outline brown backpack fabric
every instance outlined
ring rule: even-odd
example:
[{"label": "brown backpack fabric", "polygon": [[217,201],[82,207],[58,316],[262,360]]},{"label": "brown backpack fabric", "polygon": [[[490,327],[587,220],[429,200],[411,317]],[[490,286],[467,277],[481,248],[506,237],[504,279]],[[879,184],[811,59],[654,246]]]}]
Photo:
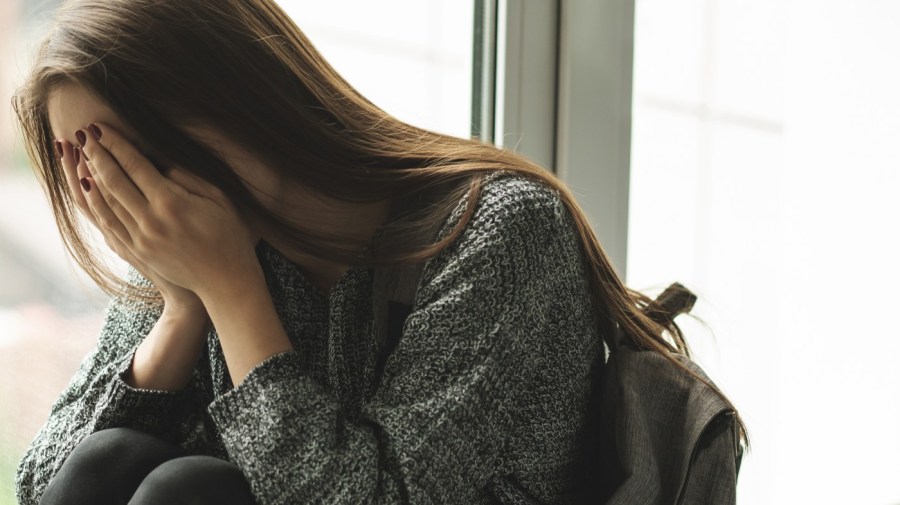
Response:
[{"label": "brown backpack fabric", "polygon": [[[600,411],[600,477],[599,503],[622,505],[645,504],[734,504],[736,500],[736,483],[743,452],[735,412],[713,389],[687,374],[656,352],[635,350],[620,337],[607,358],[602,388]],[[687,294],[691,306],[696,297],[680,285],[674,284],[656,300],[665,307],[667,299],[674,293]],[[709,380],[700,367],[686,357],[679,357],[680,362],[700,376]],[[671,317],[690,310],[690,306],[671,307]]]}]

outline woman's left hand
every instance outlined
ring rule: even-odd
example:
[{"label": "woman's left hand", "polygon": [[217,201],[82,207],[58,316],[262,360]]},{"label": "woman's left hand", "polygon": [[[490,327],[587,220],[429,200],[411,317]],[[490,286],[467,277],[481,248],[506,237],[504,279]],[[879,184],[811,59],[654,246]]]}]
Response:
[{"label": "woman's left hand", "polygon": [[107,228],[118,229],[123,243],[139,259],[168,281],[198,294],[202,300],[204,294],[224,289],[223,282],[231,282],[231,286],[239,285],[241,276],[256,276],[262,273],[254,250],[259,238],[220,189],[178,167],[174,167],[164,176],[114,127],[101,123],[94,124],[77,134],[91,175],[82,182],[86,191],[100,191],[112,212],[100,224]]}]

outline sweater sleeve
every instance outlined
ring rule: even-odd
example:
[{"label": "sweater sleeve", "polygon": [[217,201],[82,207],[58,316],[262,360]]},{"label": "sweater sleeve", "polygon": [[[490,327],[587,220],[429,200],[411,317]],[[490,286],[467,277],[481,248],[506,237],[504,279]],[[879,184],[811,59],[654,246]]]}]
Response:
[{"label": "sweater sleeve", "polygon": [[[161,309],[147,306],[137,302],[114,298],[109,305],[97,344],[85,357],[70,382],[52,406],[48,418],[28,447],[18,467],[16,475],[16,489],[19,505],[37,504],[47,485],[77,445],[89,434],[112,427],[130,427],[153,434],[174,443],[183,438],[182,432],[187,429],[186,416],[199,379],[196,372],[187,387],[178,392],[133,388],[124,381],[136,349],[161,316]],[[130,269],[127,279],[133,284],[150,284],[134,270]]]},{"label": "sweater sleeve", "polygon": [[548,348],[560,307],[551,300],[564,298],[561,269],[579,268],[579,245],[557,194],[546,189],[501,195],[484,195],[466,229],[456,242],[426,264],[413,309],[405,322],[399,344],[387,361],[380,387],[358,415],[347,415],[331,391],[302,372],[296,350],[279,353],[258,364],[241,384],[207,406],[231,459],[243,470],[260,505],[291,503],[475,503],[489,479],[500,471],[502,452],[532,378],[537,372],[541,354]]}]

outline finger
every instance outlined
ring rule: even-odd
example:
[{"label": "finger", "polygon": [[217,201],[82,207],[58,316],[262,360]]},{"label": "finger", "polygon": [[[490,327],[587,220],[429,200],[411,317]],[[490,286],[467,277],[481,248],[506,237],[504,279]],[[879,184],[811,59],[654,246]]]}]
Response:
[{"label": "finger", "polygon": [[73,152],[74,158],[76,165],[76,172],[79,179],[91,176],[88,166],[86,162],[86,158],[80,145],[74,145],[73,148]]},{"label": "finger", "polygon": [[129,246],[133,243],[127,228],[111,210],[102,195],[95,180],[91,177],[80,179],[89,208],[96,218],[98,227],[105,236],[110,234],[117,238],[124,245]]},{"label": "finger", "polygon": [[114,234],[106,230],[103,230],[102,234],[107,245],[120,258],[133,266],[136,260],[128,247]]},{"label": "finger", "polygon": [[149,279],[147,272],[148,270],[145,264],[136,258],[129,247],[128,247],[114,235],[109,233],[104,233],[104,239],[107,244],[114,253],[133,267],[145,278]]},{"label": "finger", "polygon": [[82,152],[93,177],[128,210],[131,215],[138,219],[145,213],[148,207],[148,199],[158,189],[160,181],[165,182],[162,177],[136,149],[110,126],[92,123],[89,128],[76,132],[79,142],[82,142]]},{"label": "finger", "polygon": [[167,181],[160,171],[163,167],[157,165],[157,160],[152,160],[138,149],[132,142],[114,127],[104,123],[92,123],[88,127],[88,131],[93,134],[87,136],[106,150],[118,163],[120,167],[141,191],[145,196],[150,192],[158,191],[167,186]]},{"label": "finger", "polygon": [[[78,163],[77,172],[80,178],[78,183],[82,188],[82,194],[85,194],[89,189],[85,182],[89,177],[95,191],[99,190],[100,194],[104,203],[127,229],[135,229],[136,223],[128,210],[124,208],[109,190],[95,178],[93,176],[90,170],[81,146],[75,146],[74,150],[76,159]],[[90,211],[92,222],[99,227],[99,223],[95,215]]]},{"label": "finger", "polygon": [[66,181],[72,198],[76,205],[90,222],[95,226],[97,226],[96,220],[88,207],[80,182],[80,178],[78,174],[77,164],[75,161],[75,147],[67,141],[63,139],[58,141],[62,152],[61,163]]},{"label": "finger", "polygon": [[104,239],[108,247],[118,256],[133,267],[141,276],[149,281],[153,287],[159,288],[152,279],[156,278],[149,275],[150,270],[145,263],[137,259],[130,248],[124,244],[115,236],[109,233],[104,233]]},{"label": "finger", "polygon": [[93,177],[89,170],[82,154],[80,166],[84,167],[85,176],[79,181],[84,192],[88,191],[83,181],[89,178],[93,185],[90,189],[100,192],[100,195],[108,208],[128,230],[135,230],[137,225],[135,219],[130,213],[100,181]]}]

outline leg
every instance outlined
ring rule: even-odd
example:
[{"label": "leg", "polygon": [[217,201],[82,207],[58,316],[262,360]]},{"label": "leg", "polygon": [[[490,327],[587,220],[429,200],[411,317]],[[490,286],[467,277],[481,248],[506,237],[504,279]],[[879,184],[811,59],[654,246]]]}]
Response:
[{"label": "leg", "polygon": [[163,462],[184,455],[181,448],[149,434],[130,428],[112,428],[93,433],[85,438],[66,459],[59,471],[49,483],[40,501],[40,505],[66,504],[71,505],[91,504],[96,505],[125,505],[147,474]]},{"label": "leg", "polygon": [[149,474],[137,490],[128,505],[256,505],[249,484],[238,467],[226,461],[208,456],[195,455],[177,458],[162,464]]}]

